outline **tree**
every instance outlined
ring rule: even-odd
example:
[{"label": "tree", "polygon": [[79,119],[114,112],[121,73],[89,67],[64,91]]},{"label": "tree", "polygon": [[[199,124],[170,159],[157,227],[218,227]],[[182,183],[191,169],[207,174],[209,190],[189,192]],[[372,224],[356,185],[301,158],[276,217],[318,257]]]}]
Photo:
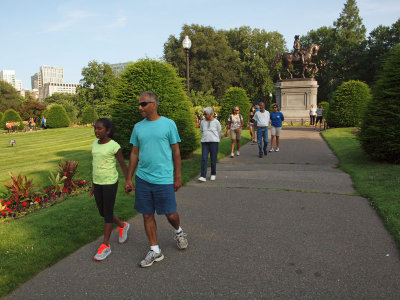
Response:
[{"label": "tree", "polygon": [[330,99],[333,91],[335,91],[340,84],[346,81],[360,79],[362,76],[362,57],[365,52],[366,43],[365,34],[366,30],[359,15],[359,10],[355,0],[347,0],[341,13],[338,19],[334,22],[333,27],[322,27],[316,30],[310,31],[306,36],[301,38],[301,44],[305,46],[308,44],[315,43],[320,45],[320,49],[316,59],[319,63],[319,72],[316,77],[320,86],[318,97],[318,101]]},{"label": "tree", "polygon": [[116,127],[115,139],[121,146],[125,157],[128,157],[131,150],[131,146],[129,142],[133,126],[143,119],[138,109],[138,102],[140,94],[145,91],[151,91],[157,94],[160,100],[158,110],[160,114],[175,121],[181,139],[180,148],[182,157],[188,156],[198,145],[197,135],[195,130],[194,113],[192,105],[188,99],[184,90],[182,79],[177,76],[176,72],[172,66],[166,63],[153,60],[145,59],[132,64],[126,68],[121,75],[121,79],[118,83],[116,90],[116,99],[111,106],[112,119]]},{"label": "tree", "polygon": [[237,87],[230,87],[226,92],[222,101],[219,116],[219,120],[222,124],[227,123],[229,117],[234,107],[237,106],[239,107],[242,117],[243,115],[244,123],[247,123],[247,119],[250,111],[251,105],[244,89]]},{"label": "tree", "polygon": [[240,61],[238,53],[231,48],[224,33],[219,31],[216,31],[211,27],[193,24],[191,25],[184,25],[178,39],[172,34],[164,45],[164,59],[176,69],[180,77],[186,78],[186,56],[185,51],[182,46],[182,41],[187,34],[192,42],[192,46],[190,50],[190,83],[191,89],[204,92],[213,89],[215,92],[214,96],[218,99],[221,99],[226,89],[233,85],[238,85],[239,81],[239,77]]},{"label": "tree", "polygon": [[58,104],[53,104],[48,107],[48,109],[46,113],[46,123],[47,127],[51,128],[55,128],[68,127],[70,124],[70,120],[63,106]]},{"label": "tree", "polygon": [[[94,124],[93,117],[93,108],[90,106],[88,106],[83,110],[82,115],[82,119],[81,124],[85,124],[83,125],[90,124]],[[96,111],[95,112],[95,117],[94,115],[95,122],[99,117]]]},{"label": "tree", "polygon": [[1,127],[4,129],[7,129],[6,124],[7,121],[12,122],[10,121],[14,121],[16,124],[15,128],[16,127],[18,129],[24,129],[24,125],[20,116],[18,112],[13,109],[9,109],[4,112],[1,123]]},{"label": "tree", "polygon": [[[88,66],[82,69],[82,74],[83,78],[80,80],[81,86],[77,88],[77,93],[79,96],[79,107],[81,112],[84,107],[92,105],[92,97],[94,97],[94,102],[96,110],[98,111],[100,116],[108,117],[110,114],[109,106],[115,97],[115,87],[117,80],[110,66],[105,63],[99,63],[95,60],[88,62]],[[92,83],[94,86],[94,90],[89,89]]]},{"label": "tree", "polygon": [[44,112],[46,110],[46,106],[43,104],[35,100],[30,100],[25,102],[23,106],[18,106],[17,109],[20,114],[21,118],[26,121],[30,118],[32,117],[37,125],[39,125]]},{"label": "tree", "polygon": [[213,89],[210,90],[206,92],[200,91],[196,91],[192,89],[191,91],[190,100],[191,101],[193,106],[200,106],[203,108],[210,106],[208,107],[214,107],[219,105],[219,103],[218,103],[213,95]]},{"label": "tree", "polygon": [[327,119],[329,126],[334,127],[346,127],[359,126],[366,107],[371,98],[371,93],[368,85],[360,81],[350,80],[352,81],[345,82],[335,91],[329,105],[329,109]]},{"label": "tree", "polygon": [[23,103],[23,98],[21,97],[16,89],[8,83],[4,81],[0,81],[0,111],[4,111],[9,108],[20,105]]},{"label": "tree", "polygon": [[369,35],[365,52],[363,56],[362,65],[363,65],[361,79],[371,85],[376,79],[376,74],[381,71],[381,62],[392,48],[396,45],[400,43],[400,18],[390,27],[381,25],[374,29]]},{"label": "tree", "polygon": [[70,120],[73,124],[77,123],[78,114],[82,112],[82,110],[80,110],[80,106],[79,97],[77,94],[61,93],[54,93],[53,95],[42,100],[46,105],[57,104],[62,105],[65,109],[70,119]]},{"label": "tree", "polygon": [[233,29],[227,31],[223,31],[227,37],[230,47],[238,53],[241,62],[240,67],[239,84],[246,92],[252,102],[270,99],[266,96],[275,91],[274,82],[277,78],[277,66],[275,70],[270,69],[275,61],[276,55],[285,51],[283,36],[277,32],[268,32],[264,30],[256,29],[252,29],[246,26],[241,27]]},{"label": "tree", "polygon": [[400,163],[400,134],[400,107],[399,103],[400,95],[400,71],[399,67],[400,61],[400,45],[397,45],[389,52],[387,57],[384,59],[382,69],[378,75],[378,79],[373,89],[373,98],[370,102],[363,118],[359,137],[362,146],[367,155],[377,160],[382,160],[398,164]]}]

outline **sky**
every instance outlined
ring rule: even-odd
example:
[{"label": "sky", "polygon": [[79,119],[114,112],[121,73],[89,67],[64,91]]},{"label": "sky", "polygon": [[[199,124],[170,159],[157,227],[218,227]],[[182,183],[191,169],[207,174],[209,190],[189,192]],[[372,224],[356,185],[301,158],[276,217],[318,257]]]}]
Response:
[{"label": "sky", "polygon": [[[92,59],[101,62],[114,63],[135,61],[141,58],[161,59],[163,55],[163,47],[170,34],[178,37],[184,24],[198,24],[219,29],[229,29],[245,26],[279,32],[285,37],[287,48],[291,49],[295,35],[306,35],[309,31],[325,26],[333,26],[344,7],[345,0],[324,0],[308,1],[288,0],[284,1],[256,0],[241,1],[233,0],[116,0],[80,0],[61,1],[53,0],[22,0],[16,1],[0,0],[0,70],[15,70],[17,79],[22,80],[23,89],[31,89],[31,76],[39,70],[41,65],[58,66],[64,67],[64,81],[70,83],[78,83],[81,78],[81,71]],[[359,13],[367,30],[367,35],[379,25],[390,26],[400,18],[400,0],[357,0]]]}]

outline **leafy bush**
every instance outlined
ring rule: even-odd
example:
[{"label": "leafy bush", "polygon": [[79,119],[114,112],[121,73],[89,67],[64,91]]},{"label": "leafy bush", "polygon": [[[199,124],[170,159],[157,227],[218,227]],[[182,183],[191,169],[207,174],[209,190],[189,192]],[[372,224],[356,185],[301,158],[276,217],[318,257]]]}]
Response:
[{"label": "leafy bush", "polygon": [[194,113],[191,102],[188,99],[184,90],[182,79],[178,77],[175,70],[169,64],[148,59],[145,59],[129,65],[122,74],[116,89],[116,101],[111,105],[112,115],[112,119],[116,127],[115,139],[121,146],[125,157],[128,157],[131,150],[131,146],[129,142],[133,126],[144,118],[139,114],[138,104],[139,96],[142,92],[151,91],[157,94],[159,98],[159,114],[175,121],[181,139],[180,148],[182,157],[186,157],[196,149],[198,145],[197,135],[195,130]]},{"label": "leafy bush", "polygon": [[[82,112],[82,119],[81,124],[85,124],[83,125],[89,124],[93,124],[93,108],[89,106],[86,106]],[[95,112],[95,119],[96,121],[99,117],[96,111]]]},{"label": "leafy bush", "polygon": [[34,120],[37,126],[40,126],[40,121],[44,111],[46,110],[46,106],[43,104],[35,100],[31,101],[29,101],[25,102],[25,104],[17,107],[18,110],[22,119],[26,121],[28,120],[32,117]]},{"label": "leafy bush", "polygon": [[250,110],[251,105],[244,89],[237,87],[231,87],[226,91],[221,103],[221,109],[219,115],[219,122],[226,124],[228,120],[230,114],[232,114],[232,111],[235,106],[238,106],[240,110],[240,113],[242,116],[246,125]]},{"label": "leafy bush", "polygon": [[61,105],[57,104],[53,104],[48,107],[48,108],[45,115],[46,115],[46,123],[47,127],[51,128],[55,128],[68,127],[70,124],[70,120],[67,114],[65,108]]},{"label": "leafy bush", "polygon": [[2,129],[7,129],[6,126],[6,122],[9,121],[14,121],[16,124],[16,129],[24,129],[24,126],[21,118],[18,112],[13,109],[9,109],[5,111],[2,118],[1,125],[4,128]]},{"label": "leafy bush", "polygon": [[65,177],[64,186],[65,188],[69,189],[73,189],[75,186],[73,179],[76,173],[79,163],[80,162],[72,161],[63,161],[59,163],[59,168],[58,172],[60,176],[61,177]]},{"label": "leafy bush", "polygon": [[21,211],[25,207],[29,207],[30,201],[28,201],[31,197],[32,190],[33,184],[33,180],[28,180],[26,176],[24,177],[20,174],[16,177],[10,172],[9,174],[11,178],[11,183],[6,182],[4,183],[8,189],[11,195],[8,206],[13,208],[18,211]]},{"label": "leafy bush", "polygon": [[367,104],[371,99],[371,93],[368,85],[360,81],[353,80],[342,83],[334,93],[328,110],[327,121],[331,127],[346,127],[359,126]]},{"label": "leafy bush", "polygon": [[191,90],[190,100],[192,103],[194,107],[200,106],[201,108],[210,107],[218,106],[218,102],[217,101],[213,95],[215,89],[211,89],[206,92],[200,91]]},{"label": "leafy bush", "polygon": [[4,115],[3,112],[0,112],[0,122],[2,122],[3,116]]},{"label": "leafy bush", "polygon": [[378,75],[378,79],[373,89],[373,98],[368,105],[362,120],[359,137],[362,146],[365,152],[371,157],[378,160],[382,160],[394,163],[400,163],[400,94],[400,70],[399,66],[400,62],[400,44],[391,50],[382,64],[382,70]]}]

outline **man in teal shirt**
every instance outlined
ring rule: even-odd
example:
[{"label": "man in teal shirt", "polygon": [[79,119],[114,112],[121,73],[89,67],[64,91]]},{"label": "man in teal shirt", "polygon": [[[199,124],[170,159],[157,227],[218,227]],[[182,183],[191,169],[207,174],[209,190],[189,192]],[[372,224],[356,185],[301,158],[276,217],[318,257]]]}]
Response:
[{"label": "man in teal shirt", "polygon": [[[152,92],[143,92],[139,98],[139,111],[145,119],[137,123],[133,129],[130,141],[132,145],[132,150],[130,156],[128,176],[125,186],[126,192],[135,191],[135,209],[143,215],[145,230],[150,243],[150,250],[145,257],[140,263],[140,267],[149,267],[156,261],[161,261],[164,257],[159,246],[157,241],[156,224],[154,213],[166,215],[169,222],[175,229],[175,238],[179,249],[185,249],[188,245],[186,235],[180,226],[180,220],[176,205],[175,192],[182,186],[181,179],[181,160],[179,146],[180,138],[174,121],[159,115],[157,110],[159,101],[158,96]],[[132,177],[137,166],[136,178],[133,186]]]}]

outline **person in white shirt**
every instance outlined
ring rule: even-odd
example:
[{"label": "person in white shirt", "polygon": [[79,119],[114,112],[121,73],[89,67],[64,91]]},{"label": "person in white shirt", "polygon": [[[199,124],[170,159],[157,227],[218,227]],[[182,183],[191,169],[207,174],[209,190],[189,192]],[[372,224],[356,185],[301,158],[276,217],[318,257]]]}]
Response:
[{"label": "person in white shirt", "polygon": [[315,124],[316,112],[317,111],[316,107],[312,104],[309,112],[310,118],[310,125],[314,125]]},{"label": "person in white shirt", "polygon": [[203,109],[203,114],[205,118],[201,121],[200,128],[202,135],[201,141],[202,149],[201,175],[198,179],[199,181],[204,182],[206,181],[207,169],[208,156],[210,153],[211,165],[211,175],[210,180],[212,181],[216,179],[216,167],[219,143],[221,138],[221,127],[220,123],[214,116],[214,112],[211,107],[207,107]]},{"label": "person in white shirt", "polygon": [[254,120],[256,121],[257,139],[258,146],[259,150],[259,157],[262,158],[264,153],[264,156],[268,154],[267,150],[268,142],[268,127],[270,119],[270,115],[268,111],[266,110],[265,109],[265,104],[264,102],[260,102],[260,111],[257,111],[254,116]]}]

